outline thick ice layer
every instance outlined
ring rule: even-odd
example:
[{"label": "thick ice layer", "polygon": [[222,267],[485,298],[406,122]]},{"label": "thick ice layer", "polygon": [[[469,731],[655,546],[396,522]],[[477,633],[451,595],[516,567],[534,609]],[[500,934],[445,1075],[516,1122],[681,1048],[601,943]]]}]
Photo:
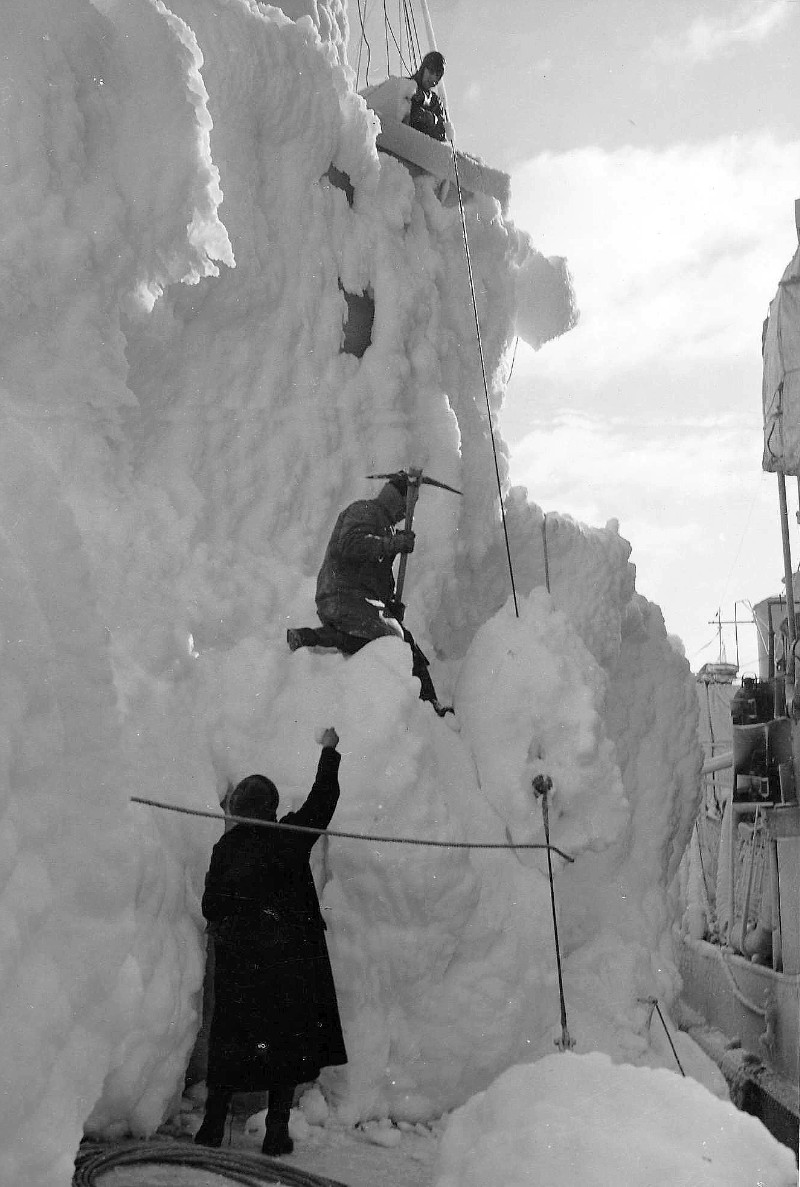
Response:
[{"label": "thick ice layer", "polygon": [[527,1187],[532,1181],[568,1187],[643,1187],[666,1183],[679,1187],[702,1183],[706,1187],[793,1187],[798,1177],[793,1153],[774,1139],[758,1120],[717,1099],[694,1080],[668,1071],[614,1065],[602,1054],[551,1055],[530,1066],[513,1068],[451,1117],[442,1141],[435,1187]]},{"label": "thick ice layer", "polygon": [[[668,1059],[638,998],[674,992],[668,889],[689,829],[698,767],[689,667],[669,649],[658,610],[635,595],[629,547],[613,525],[594,530],[548,515],[546,531],[552,600],[546,596],[542,515],[522,491],[507,492],[508,524],[521,616],[513,616],[459,209],[441,205],[430,182],[375,151],[376,124],[341,63],[345,21],[342,5],[294,2],[289,15],[248,0],[8,0],[3,13],[8,92],[3,131],[9,178],[1,191],[2,504],[3,747],[0,753],[0,1073],[6,1109],[0,1128],[0,1180],[65,1186],[85,1121],[91,1133],[152,1132],[180,1084],[196,1029],[204,944],[196,899],[218,826],[128,805],[131,793],[201,808],[216,806],[230,781],[263,769],[293,804],[309,789],[318,727],[335,723],[343,739],[341,827],[447,840],[541,841],[540,812],[528,784],[540,769],[553,775],[553,840],[575,850],[575,866],[556,865],[568,996],[577,1042],[642,1062]],[[341,1115],[424,1117],[462,1101],[510,1063],[549,1051],[559,1023],[548,887],[542,854],[383,846],[334,840],[320,846],[318,868],[351,1064],[324,1084]],[[431,655],[442,696],[455,695],[460,734],[419,703],[405,648],[393,640],[372,645],[353,659],[286,650],[285,627],[313,620],[314,577],[338,509],[375,489],[365,475],[415,464],[464,494],[423,489],[406,592],[408,624]],[[532,245],[486,197],[466,207],[491,410],[497,416],[517,320],[551,329],[570,305],[566,272],[560,292],[518,284]],[[342,353],[343,289],[374,297],[373,342],[361,360]],[[350,176],[354,203],[328,177],[330,165]]]}]

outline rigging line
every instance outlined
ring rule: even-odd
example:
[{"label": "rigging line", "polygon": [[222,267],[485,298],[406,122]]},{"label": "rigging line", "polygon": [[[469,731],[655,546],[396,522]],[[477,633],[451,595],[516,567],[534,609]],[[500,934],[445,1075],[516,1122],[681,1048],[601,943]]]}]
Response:
[{"label": "rigging line", "polygon": [[554,845],[537,843],[505,843],[440,841],[429,839],[365,834],[295,825],[184,807],[138,796],[130,796],[130,802],[183,814],[230,822],[260,826],[276,831],[286,831],[325,836],[385,843],[422,845],[426,847],[489,850],[548,850],[548,856],[551,850],[571,864],[575,859]]},{"label": "rigging line", "polygon": [[755,609],[751,601],[747,599],[739,599],[734,605],[734,615],[736,616],[735,608],[740,602],[749,609],[752,619],[752,625],[755,627],[756,631],[765,650],[768,648],[768,639],[760,621],[755,613]]},{"label": "rigging line", "polygon": [[[385,9],[386,19],[386,24],[387,30],[391,35],[392,40],[397,50],[399,59],[402,67],[408,74],[410,72],[403,55],[402,49],[396,38],[393,27]],[[387,42],[387,74],[389,74],[388,63],[388,39]],[[385,0],[384,1],[385,8]]]},{"label": "rigging line", "polygon": [[519,335],[517,335],[515,339],[514,351],[513,352],[511,366],[506,382],[506,386],[510,384],[513,374],[519,340]]},{"label": "rigging line", "polygon": [[747,515],[745,523],[741,533],[737,550],[726,578],[722,596],[719,600],[720,604],[724,600],[733,571],[740,555],[756,502],[761,492],[766,472],[762,470],[760,481],[753,495]]},{"label": "rigging line", "polygon": [[417,66],[422,57],[419,37],[417,29],[413,6],[408,0],[404,0],[406,7],[406,11],[409,13],[414,36],[415,50],[415,66]]},{"label": "rigging line", "polygon": [[416,72],[422,59],[422,53],[413,7],[409,0],[404,0],[404,7],[409,28],[409,37],[412,47],[411,55],[413,64]]},{"label": "rigging line", "polygon": [[[698,846],[698,852],[705,895],[706,903],[710,906],[710,897],[707,877],[705,869],[702,851],[702,841],[699,829],[699,822],[696,818],[695,824]],[[709,924],[713,922],[709,914]]]},{"label": "rigging line", "polygon": [[403,14],[405,29],[406,40],[408,45],[410,62],[413,67],[413,73],[416,73],[418,66],[414,47],[407,0],[403,0]]},{"label": "rigging line", "polygon": [[[359,54],[358,61],[360,70],[362,46],[366,45],[367,51],[367,55],[365,71],[365,86],[369,86],[369,70],[371,62],[371,45],[366,33],[366,24],[367,12],[369,0],[364,0],[363,14],[361,9],[362,0],[357,0],[357,5],[361,29],[361,40],[359,46]],[[359,75],[357,71],[357,85]]]},{"label": "rigging line", "polygon": [[364,49],[365,35],[364,22],[361,9],[361,0],[357,0],[357,8],[361,29],[361,36],[359,40],[359,44],[356,67],[356,84],[355,88],[357,92],[359,88],[360,73],[363,47]]},{"label": "rigging line", "polygon": [[683,1077],[685,1077],[686,1074],[677,1053],[676,1049],[662,1013],[659,1002],[656,999],[655,1007],[660,1019],[676,1062]]},{"label": "rigging line", "polygon": [[662,1013],[658,999],[656,997],[638,998],[642,1004],[646,1004],[650,1006],[650,1016],[648,1022],[648,1028],[652,1019],[653,1009],[657,1012],[670,1045],[674,1057],[681,1073],[684,1078],[686,1074],[677,1053],[676,1049]]},{"label": "rigging line", "polygon": [[713,638],[699,648],[691,655],[690,660],[695,658],[717,641],[717,634]]},{"label": "rigging line", "polygon": [[389,41],[388,37],[389,29],[389,22],[386,4],[386,0],[383,0],[384,22],[385,41],[386,61],[386,72],[388,76],[390,73],[389,48]]},{"label": "rigging line", "polygon": [[450,140],[455,175],[470,288],[485,397],[495,471],[509,572],[516,618],[520,618],[515,582],[498,459],[488,386],[471,258],[468,240],[466,220],[454,139]]}]

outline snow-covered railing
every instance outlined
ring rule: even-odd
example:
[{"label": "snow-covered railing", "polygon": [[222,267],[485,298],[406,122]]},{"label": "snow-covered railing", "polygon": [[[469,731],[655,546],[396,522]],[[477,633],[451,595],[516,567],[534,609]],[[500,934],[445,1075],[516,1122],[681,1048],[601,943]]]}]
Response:
[{"label": "snow-covered railing", "polygon": [[729,752],[707,759],[702,768],[701,773],[705,775],[713,773],[719,770],[731,768],[733,764],[733,752]]}]

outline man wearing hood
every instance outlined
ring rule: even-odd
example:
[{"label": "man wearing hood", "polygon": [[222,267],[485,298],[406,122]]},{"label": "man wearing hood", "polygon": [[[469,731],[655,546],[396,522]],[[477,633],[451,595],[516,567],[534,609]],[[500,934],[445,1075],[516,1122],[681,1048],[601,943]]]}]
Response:
[{"label": "man wearing hood", "polygon": [[411,76],[417,88],[412,98],[408,122],[415,129],[439,141],[445,141],[447,134],[446,117],[440,100],[433,88],[437,86],[443,77],[445,66],[444,57],[440,52],[433,50],[425,55],[416,73]]}]

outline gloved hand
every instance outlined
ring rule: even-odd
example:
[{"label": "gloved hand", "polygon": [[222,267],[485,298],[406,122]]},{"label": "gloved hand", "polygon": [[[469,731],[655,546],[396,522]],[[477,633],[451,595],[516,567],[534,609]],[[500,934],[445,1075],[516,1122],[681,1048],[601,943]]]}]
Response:
[{"label": "gloved hand", "polygon": [[336,731],[333,727],[328,727],[320,732],[317,736],[317,742],[323,747],[336,747],[339,741],[339,737]]},{"label": "gloved hand", "polygon": [[386,603],[384,613],[385,617],[394,619],[398,622],[402,624],[404,618],[405,606],[401,601],[395,598],[389,598]]},{"label": "gloved hand", "polygon": [[415,541],[415,532],[408,530],[397,530],[388,542],[391,556],[395,556],[401,554],[409,554],[414,551]]}]

